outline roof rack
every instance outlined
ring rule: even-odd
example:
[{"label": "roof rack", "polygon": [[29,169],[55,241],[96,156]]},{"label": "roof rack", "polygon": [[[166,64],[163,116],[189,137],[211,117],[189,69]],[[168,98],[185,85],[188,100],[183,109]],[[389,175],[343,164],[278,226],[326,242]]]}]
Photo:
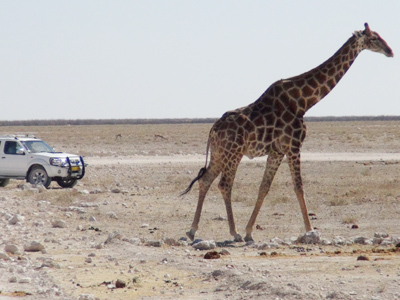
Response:
[{"label": "roof rack", "polygon": [[12,138],[16,139],[21,138],[32,138],[36,139],[36,136],[32,134],[7,134],[3,135],[0,135],[0,138]]}]

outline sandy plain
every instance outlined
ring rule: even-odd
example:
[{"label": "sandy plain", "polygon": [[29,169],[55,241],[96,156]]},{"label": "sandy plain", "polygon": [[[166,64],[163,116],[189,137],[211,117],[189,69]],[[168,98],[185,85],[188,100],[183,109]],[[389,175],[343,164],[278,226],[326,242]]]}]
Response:
[{"label": "sandy plain", "polygon": [[[84,179],[73,189],[61,189],[53,182],[49,189],[21,189],[22,181],[13,181],[0,192],[0,253],[9,244],[15,244],[20,250],[17,254],[8,253],[9,260],[0,259],[0,299],[13,299],[18,296],[28,299],[341,299],[400,299],[400,254],[396,246],[400,237],[400,180],[398,174],[400,159],[400,122],[377,122],[334,122],[308,123],[308,135],[303,147],[303,180],[313,226],[317,228],[325,242],[313,245],[293,242],[304,230],[300,209],[293,191],[288,165],[284,162],[280,168],[256,222],[259,228],[254,231],[255,245],[230,244],[224,204],[216,184],[211,187],[204,206],[197,238],[208,241],[212,240],[221,246],[211,250],[196,250],[189,241],[182,240],[190,227],[197,202],[197,185],[186,197],[179,196],[204,164],[206,141],[211,124],[149,125],[0,127],[0,133],[31,133],[43,139],[58,150],[83,155],[89,165]],[[265,159],[244,160],[238,169],[233,192],[233,207],[238,231],[243,233],[254,204],[265,163]],[[44,252],[28,252],[23,250],[23,244],[37,240],[45,246]],[[217,259],[205,259],[204,254],[213,250],[229,252]],[[11,226],[7,215],[22,215],[23,221]],[[386,245],[372,243],[375,233],[386,238]],[[52,224],[58,220],[64,221],[67,227],[55,228]],[[117,280],[124,281],[125,287],[115,288]],[[365,243],[353,243],[356,237],[364,238]],[[338,243],[338,236],[347,242]],[[361,255],[368,260],[358,260]],[[13,276],[17,282],[9,282]]]}]

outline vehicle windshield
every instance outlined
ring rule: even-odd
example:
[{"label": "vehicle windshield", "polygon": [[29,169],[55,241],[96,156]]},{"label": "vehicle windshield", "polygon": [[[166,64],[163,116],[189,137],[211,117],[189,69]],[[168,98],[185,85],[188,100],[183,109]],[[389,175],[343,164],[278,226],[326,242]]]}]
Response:
[{"label": "vehicle windshield", "polygon": [[21,141],[21,142],[25,147],[28,150],[32,153],[36,153],[45,152],[54,153],[54,149],[52,148],[43,141]]}]

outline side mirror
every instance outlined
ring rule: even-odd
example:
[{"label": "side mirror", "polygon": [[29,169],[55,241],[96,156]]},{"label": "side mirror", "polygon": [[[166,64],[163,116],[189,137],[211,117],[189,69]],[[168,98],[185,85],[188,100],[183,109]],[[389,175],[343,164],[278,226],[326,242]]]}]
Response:
[{"label": "side mirror", "polygon": [[21,149],[18,149],[16,153],[18,154],[16,155],[25,155],[25,150],[23,148],[19,148]]}]

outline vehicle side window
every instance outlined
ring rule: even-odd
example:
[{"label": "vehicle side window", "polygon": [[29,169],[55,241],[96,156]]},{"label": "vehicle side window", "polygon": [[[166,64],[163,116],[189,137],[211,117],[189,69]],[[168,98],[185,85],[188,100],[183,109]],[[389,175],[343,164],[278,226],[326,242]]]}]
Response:
[{"label": "vehicle side window", "polygon": [[18,146],[19,146],[17,142],[11,141],[6,141],[5,144],[4,149],[4,153],[7,154],[17,154]]}]

